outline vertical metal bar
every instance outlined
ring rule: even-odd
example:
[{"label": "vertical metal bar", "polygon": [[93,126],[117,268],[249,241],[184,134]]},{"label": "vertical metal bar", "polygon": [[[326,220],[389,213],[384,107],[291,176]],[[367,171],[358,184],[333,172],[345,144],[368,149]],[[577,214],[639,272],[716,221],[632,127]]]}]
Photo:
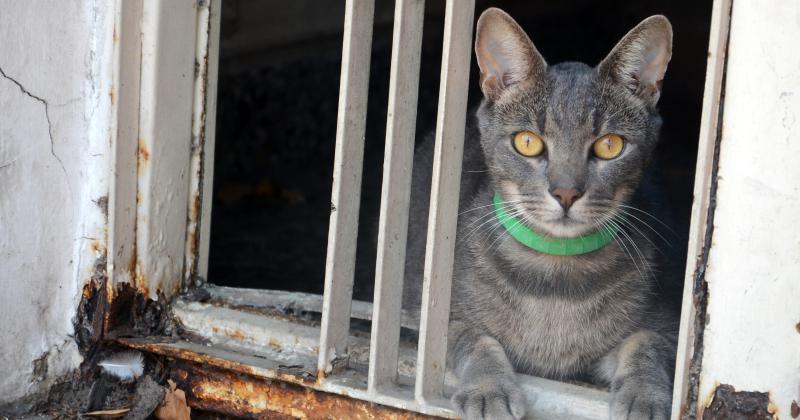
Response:
[{"label": "vertical metal bar", "polygon": [[323,374],[332,372],[335,359],[346,356],[354,271],[363,155],[374,10],[374,0],[347,0],[346,5],[336,142],[325,280],[325,285],[318,365],[318,370]]},{"label": "vertical metal bar", "polygon": [[208,251],[208,226],[202,227],[210,221],[210,189],[213,176],[213,164],[216,93],[219,29],[219,16],[220,0],[198,2],[196,54],[196,71],[194,77],[194,97],[190,170],[188,217],[185,251],[184,278],[184,287],[188,286],[196,275],[206,277]]},{"label": "vertical metal bar", "polygon": [[115,30],[117,41],[114,45],[114,59],[111,107],[111,152],[113,157],[112,180],[109,187],[108,218],[108,246],[107,259],[109,278],[107,288],[108,300],[113,299],[113,294],[119,283],[133,283],[135,277],[136,255],[135,243],[136,238],[137,182],[137,152],[139,132],[139,107],[141,56],[141,26],[143,7],[142,0],[116,1],[115,18]]},{"label": "vertical metal bar", "polygon": [[375,294],[373,311],[368,382],[369,393],[376,393],[379,387],[396,380],[401,307],[410,194],[411,172],[413,160],[422,36],[425,0],[396,0],[386,136],[376,267]]},{"label": "vertical metal bar", "polygon": [[207,278],[210,237],[210,228],[212,204],[216,119],[218,70],[219,66],[220,40],[221,8],[222,0],[211,0],[209,7],[208,42],[208,49],[206,59],[206,63],[205,118],[203,135],[205,139],[203,147],[202,160],[201,211],[200,217],[199,240],[196,257],[198,260],[196,274],[203,278]]},{"label": "vertical metal bar", "polygon": [[420,402],[441,397],[444,377],[451,289],[463,144],[465,132],[466,112],[475,0],[448,0],[446,6],[443,52],[433,174],[424,275],[419,347],[416,378],[415,398]]},{"label": "vertical metal bar", "polygon": [[721,99],[724,88],[722,81],[725,68],[731,14],[732,0],[715,0],[713,4],[704,94],[694,188],[694,201],[691,216],[691,221],[681,314],[675,373],[671,418],[676,420],[681,416],[688,398],[690,367],[694,351],[696,305],[694,301],[695,275],[705,248],[705,239],[708,220],[708,209],[711,204],[711,193],[713,162],[719,132]]},{"label": "vertical metal bar", "polygon": [[188,174],[190,169],[193,98],[193,75],[195,70],[198,5],[196,1],[175,1],[143,0],[138,159],[138,196],[136,236],[136,269],[135,286],[153,299],[157,299],[161,291],[167,298],[180,291],[185,253],[187,216],[184,210],[189,198]]}]

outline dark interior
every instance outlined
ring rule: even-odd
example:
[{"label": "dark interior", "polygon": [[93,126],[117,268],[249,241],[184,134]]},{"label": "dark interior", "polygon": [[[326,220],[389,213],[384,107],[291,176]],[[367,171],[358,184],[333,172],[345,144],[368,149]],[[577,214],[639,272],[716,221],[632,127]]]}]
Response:
[{"label": "dark interior", "polygon": [[[275,0],[229,0],[223,3],[210,257],[208,280],[219,285],[322,293],[330,206],[330,193],[338,97],[344,1],[297,0],[288,4]],[[595,66],[625,33],[648,15],[665,14],[674,26],[673,56],[664,82],[660,108],[664,123],[656,165],[660,165],[669,200],[674,205],[676,218],[672,226],[680,235],[688,229],[705,73],[711,1],[615,0],[600,2],[581,0],[556,2],[478,1],[476,16],[489,5],[503,8],[521,24],[548,62],[582,61]],[[354,298],[371,301],[375,258],[375,243],[384,147],[394,1],[377,1],[373,44]],[[424,32],[417,127],[417,139],[435,127],[441,53],[444,1],[428,0]],[[475,57],[471,65],[470,108],[480,101]]]}]

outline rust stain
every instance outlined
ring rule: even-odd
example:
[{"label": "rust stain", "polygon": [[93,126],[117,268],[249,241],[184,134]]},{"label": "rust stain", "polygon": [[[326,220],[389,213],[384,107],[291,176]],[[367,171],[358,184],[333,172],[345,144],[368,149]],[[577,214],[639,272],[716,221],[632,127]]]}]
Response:
[{"label": "rust stain", "polygon": [[[120,344],[128,347],[172,358],[184,360],[214,367],[225,370],[237,372],[248,375],[259,376],[260,372],[251,366],[246,364],[228,360],[221,358],[197,353],[188,349],[178,348],[157,342],[144,341],[132,339],[121,338],[117,340]],[[315,384],[316,377],[308,372],[284,371],[277,371],[276,378],[284,382],[308,386]]]},{"label": "rust stain", "polygon": [[112,85],[109,95],[110,97],[110,103],[112,107],[115,105],[116,96],[115,91],[115,87]]},{"label": "rust stain", "polygon": [[89,283],[88,283],[83,286],[82,294],[82,298],[85,299],[89,299],[91,298],[93,294]]},{"label": "rust stain", "polygon": [[142,295],[146,296],[150,296],[148,284],[149,284],[148,280],[139,262],[135,262],[135,267],[133,281],[133,285]]},{"label": "rust stain", "polygon": [[732,418],[746,420],[777,420],[777,407],[772,403],[768,392],[736,391],[732,385],[722,384],[715,387],[712,398],[710,402],[703,411],[702,416],[702,420],[725,419]]},{"label": "rust stain", "polygon": [[194,408],[252,419],[274,418],[321,419],[392,419],[396,420],[413,419],[432,419],[433,417],[351,398],[345,396],[316,391],[309,388],[280,381],[254,378],[217,369],[211,369],[195,363],[174,362],[170,370],[170,375],[180,388],[186,390],[188,403]]},{"label": "rust stain", "polygon": [[268,343],[270,347],[276,348],[278,349],[282,348],[282,344],[277,340],[274,338],[270,338]]},{"label": "rust stain", "polygon": [[186,391],[190,405],[195,408],[246,418],[355,419],[433,419],[438,418],[357,399],[345,395],[333,394],[313,389],[317,379],[311,374],[300,369],[278,369],[274,371],[274,377],[266,378],[263,370],[243,363],[225,359],[221,357],[204,354],[168,343],[145,339],[118,338],[116,342],[124,346],[165,357],[166,365],[170,377]]},{"label": "rust stain", "polygon": [[[198,252],[197,251],[199,243],[198,230],[200,222],[201,206],[201,196],[199,192],[194,192],[192,200],[192,205],[190,206],[189,219],[187,226],[188,233],[187,238],[187,242],[189,246],[189,255],[192,257],[188,260],[190,265],[189,270],[190,277],[196,275],[196,268]],[[202,184],[202,180],[198,176],[198,182]]]},{"label": "rust stain", "polygon": [[138,152],[140,158],[139,161],[140,165],[149,161],[150,157],[150,152],[147,146],[147,145],[143,139],[139,139]]},{"label": "rust stain", "polygon": [[226,328],[223,332],[225,336],[226,336],[233,339],[241,341],[250,340],[252,341],[252,337],[249,336],[243,333],[242,331],[234,329],[228,329]]}]

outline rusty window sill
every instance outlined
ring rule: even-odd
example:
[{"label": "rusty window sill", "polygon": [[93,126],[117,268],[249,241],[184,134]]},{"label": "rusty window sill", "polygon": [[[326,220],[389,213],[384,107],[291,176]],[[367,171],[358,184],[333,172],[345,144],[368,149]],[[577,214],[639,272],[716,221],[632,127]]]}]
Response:
[{"label": "rusty window sill", "polygon": [[[118,339],[121,344],[168,358],[171,377],[187,385],[193,406],[245,417],[261,416],[265,413],[279,413],[293,417],[317,417],[321,410],[333,410],[329,404],[364,414],[350,418],[372,418],[364,413],[379,412],[381,418],[413,418],[418,414],[446,418],[457,418],[446,400],[417,402],[413,396],[416,350],[413,343],[403,342],[399,351],[398,386],[372,394],[367,391],[367,372],[369,352],[368,334],[352,331],[350,357],[345,368],[325,378],[317,376],[316,365],[320,328],[315,314],[321,310],[321,296],[277,291],[259,291],[211,286],[206,289],[211,297],[205,303],[177,299],[172,306],[173,313],[185,334],[183,339],[160,338]],[[609,395],[607,391],[518,374],[518,381],[529,397],[529,411],[532,415],[547,418],[595,419],[608,413]],[[372,312],[370,302],[354,302],[353,319],[369,320]],[[445,382],[445,395],[451,395],[457,379],[448,371]],[[222,382],[235,379],[237,386],[221,387]],[[406,316],[404,325],[415,327],[415,319]]]}]

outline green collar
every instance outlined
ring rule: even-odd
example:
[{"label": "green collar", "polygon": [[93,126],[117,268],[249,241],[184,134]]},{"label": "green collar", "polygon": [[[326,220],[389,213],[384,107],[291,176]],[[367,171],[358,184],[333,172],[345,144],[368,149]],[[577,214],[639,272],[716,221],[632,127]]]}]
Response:
[{"label": "green collar", "polygon": [[539,235],[525,225],[518,219],[508,214],[503,207],[499,196],[496,192],[493,199],[496,216],[512,237],[527,247],[543,253],[561,256],[571,256],[584,254],[595,251],[605,246],[615,238],[617,231],[616,225],[610,224],[604,229],[599,230],[587,235],[576,238],[550,238]]}]

